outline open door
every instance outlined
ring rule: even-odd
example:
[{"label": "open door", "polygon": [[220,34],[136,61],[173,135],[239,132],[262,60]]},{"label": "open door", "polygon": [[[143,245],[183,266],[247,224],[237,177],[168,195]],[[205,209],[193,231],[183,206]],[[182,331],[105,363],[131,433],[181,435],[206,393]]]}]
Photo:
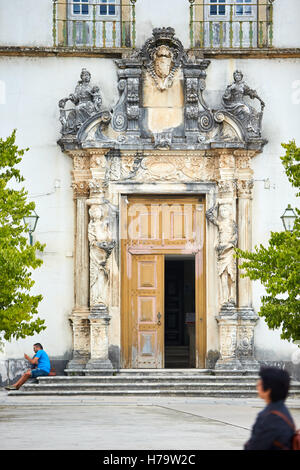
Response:
[{"label": "open door", "polygon": [[132,317],[132,327],[131,331],[132,339],[132,368],[164,368],[164,255],[132,255],[132,273],[130,297]]}]

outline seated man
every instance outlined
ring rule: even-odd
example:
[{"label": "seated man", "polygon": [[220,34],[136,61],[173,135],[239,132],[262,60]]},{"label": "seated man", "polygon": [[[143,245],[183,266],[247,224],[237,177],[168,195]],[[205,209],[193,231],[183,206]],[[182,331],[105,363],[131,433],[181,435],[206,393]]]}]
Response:
[{"label": "seated man", "polygon": [[25,359],[29,361],[33,367],[31,370],[27,370],[22,376],[15,384],[5,387],[5,389],[10,390],[17,390],[30,378],[35,378],[41,376],[48,376],[51,368],[49,358],[47,354],[43,349],[42,345],[40,343],[36,343],[33,347],[35,354],[32,359],[26,354],[24,354]]}]

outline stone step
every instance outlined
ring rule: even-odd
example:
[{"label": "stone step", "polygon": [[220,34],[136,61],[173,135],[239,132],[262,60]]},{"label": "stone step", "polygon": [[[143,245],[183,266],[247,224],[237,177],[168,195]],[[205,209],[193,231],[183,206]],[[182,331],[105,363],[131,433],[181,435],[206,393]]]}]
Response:
[{"label": "stone step", "polygon": [[65,372],[68,376],[111,376],[116,375],[120,376],[124,375],[129,376],[144,376],[151,375],[155,374],[156,376],[173,375],[179,375],[183,376],[188,375],[192,375],[203,376],[201,375],[218,376],[226,375],[233,376],[242,376],[253,375],[258,378],[258,370],[220,370],[204,369],[188,368],[184,369],[180,368],[173,368],[155,369],[103,369],[102,370],[84,369],[79,370],[77,369],[66,369]]},{"label": "stone step", "polygon": [[[37,383],[27,383],[18,391],[11,391],[8,395],[86,395],[119,396],[162,396],[227,397],[257,397],[256,384],[258,376],[258,370],[231,370],[191,369],[146,369],[98,370],[69,370],[65,376],[48,376],[38,378]],[[300,398],[300,382],[292,380],[289,396],[293,398]]]},{"label": "stone step", "polygon": [[[225,382],[221,382],[212,384],[207,382],[205,383],[199,383],[184,381],[186,382],[177,382],[173,381],[171,382],[163,382],[135,383],[104,383],[100,384],[90,383],[73,383],[69,384],[55,383],[44,383],[24,385],[24,391],[56,391],[72,389],[72,390],[87,391],[120,391],[124,390],[127,391],[142,390],[146,391],[155,390],[170,390],[168,391],[177,390],[193,390],[197,391],[202,390],[206,390],[210,391],[212,388],[216,390],[257,390],[254,384],[250,382],[239,383]],[[298,392],[300,393],[300,386],[296,387],[294,386],[290,388],[291,393]]]},{"label": "stone step", "polygon": [[[21,391],[23,390],[9,392],[8,395],[23,396],[76,396],[80,395],[101,396],[129,396],[144,397],[149,396],[153,397],[174,396],[202,397],[233,398],[256,398],[258,392],[249,390],[222,390],[210,389],[209,391],[197,390],[198,391],[188,390],[153,390],[149,391],[141,390],[130,390],[98,391],[78,391],[72,390],[68,391],[64,390],[58,391]],[[289,398],[300,398],[300,392],[289,394]]]},{"label": "stone step", "polygon": [[193,375],[185,376],[176,375],[160,376],[153,375],[145,376],[129,376],[124,375],[122,376],[71,376],[41,377],[39,379],[39,384],[44,384],[55,383],[60,384],[83,383],[95,383],[99,384],[104,383],[128,383],[128,384],[137,382],[144,383],[161,382],[159,383],[174,381],[183,383],[188,382],[200,383],[205,382],[210,383],[214,383],[219,381],[223,382],[240,383],[247,382],[256,384],[257,378],[256,376],[223,376],[219,377],[215,376],[197,376]]}]

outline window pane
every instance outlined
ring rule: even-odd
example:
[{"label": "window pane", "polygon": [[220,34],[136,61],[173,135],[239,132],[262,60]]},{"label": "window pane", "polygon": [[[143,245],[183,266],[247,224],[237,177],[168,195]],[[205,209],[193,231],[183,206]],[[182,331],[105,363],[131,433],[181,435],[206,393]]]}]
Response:
[{"label": "window pane", "polygon": [[221,4],[219,7],[219,15],[225,15],[225,5],[222,6]]},{"label": "window pane", "polygon": [[113,15],[117,14],[115,12],[115,5],[110,4],[109,7],[109,15]]},{"label": "window pane", "polygon": [[82,14],[88,14],[89,12],[88,0],[83,0],[81,1],[87,3],[85,6],[83,3],[82,8]]},{"label": "window pane", "polygon": [[[107,5],[100,5],[100,15],[107,15]],[[106,4],[107,2],[107,0],[101,0],[102,3]]]},{"label": "window pane", "polygon": [[[217,15],[217,6],[215,5],[211,5],[210,8],[210,14],[213,15]],[[216,0],[210,0],[210,3],[215,3],[218,1]]]},{"label": "window pane", "polygon": [[79,2],[79,0],[74,0],[73,9],[73,14],[80,14],[80,7],[79,3],[77,6],[76,3],[77,2]]},{"label": "window pane", "polygon": [[[250,5],[246,6],[245,7],[245,14],[252,14],[252,6]],[[245,0],[245,3],[252,3],[252,0]]]}]

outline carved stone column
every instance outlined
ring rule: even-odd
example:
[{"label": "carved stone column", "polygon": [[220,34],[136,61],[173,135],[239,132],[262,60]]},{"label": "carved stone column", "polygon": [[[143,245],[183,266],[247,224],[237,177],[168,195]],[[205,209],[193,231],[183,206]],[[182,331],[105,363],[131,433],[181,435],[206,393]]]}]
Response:
[{"label": "carved stone column", "polygon": [[[239,180],[237,184],[238,192],[238,222],[239,230],[238,247],[243,250],[251,250],[252,246],[252,206],[251,201],[252,197],[253,179],[247,180]],[[252,292],[251,281],[248,277],[244,278],[239,276],[238,291],[238,303],[240,308],[252,308]],[[241,273],[240,269],[238,273]]]},{"label": "carved stone column", "polygon": [[89,207],[90,221],[88,227],[88,235],[90,255],[90,307],[91,313],[89,317],[90,322],[91,342],[91,358],[87,365],[87,369],[112,369],[112,364],[108,357],[109,340],[108,339],[108,328],[110,320],[109,312],[110,296],[110,274],[109,259],[116,242],[112,240],[109,202],[105,199],[101,180],[92,180],[90,183],[91,193],[87,203]]},{"label": "carved stone column", "polygon": [[[253,309],[252,300],[252,289],[251,280],[247,277],[243,279],[240,275],[242,271],[239,268],[238,293],[238,312],[239,320],[237,344],[237,354],[244,368],[249,369],[258,368],[259,364],[254,357],[254,329],[258,320],[258,316]],[[247,251],[251,251],[252,247],[252,197],[253,181],[251,177],[252,172],[250,168],[241,170],[244,178],[248,179],[239,180],[237,184],[238,194],[238,210],[239,238],[238,247],[243,250]]]},{"label": "carved stone column", "polygon": [[220,357],[216,364],[216,369],[238,369],[242,368],[241,364],[237,357],[238,320],[237,301],[237,276],[236,261],[234,257],[234,249],[237,245],[238,235],[238,226],[236,222],[236,192],[235,169],[235,159],[233,154],[229,151],[222,150],[219,154],[219,175],[217,199],[215,209],[207,212],[207,216],[208,220],[216,225],[218,230],[218,243],[216,247],[216,251],[219,293],[219,302],[220,308],[219,313],[216,318],[218,323],[219,329]]},{"label": "carved stone column", "polygon": [[86,203],[88,192],[88,187],[86,182],[83,181],[79,183],[73,183],[73,187],[76,206],[75,243],[74,276],[74,293],[75,305],[70,318],[73,330],[73,358],[68,364],[68,369],[83,369],[88,361],[90,352],[89,329],[88,317],[89,313],[89,257],[88,240],[87,236],[88,218]]}]

